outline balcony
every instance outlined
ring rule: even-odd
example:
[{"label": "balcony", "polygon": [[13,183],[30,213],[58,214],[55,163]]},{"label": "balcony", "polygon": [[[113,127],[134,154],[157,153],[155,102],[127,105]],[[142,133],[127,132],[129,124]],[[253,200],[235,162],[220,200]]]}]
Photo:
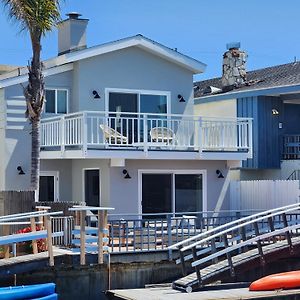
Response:
[{"label": "balcony", "polygon": [[283,150],[283,159],[286,160],[296,160],[300,159],[300,135],[284,135],[283,138],[284,139],[283,144],[284,149]]},{"label": "balcony", "polygon": [[151,158],[179,158],[179,153],[181,158],[223,159],[226,152],[229,159],[245,159],[252,156],[252,120],[248,118],[224,119],[170,114],[121,113],[111,112],[81,112],[43,119],[41,123],[41,158],[56,158],[60,157],[73,158],[87,157],[94,158],[112,158],[117,157],[132,158],[146,157]]}]

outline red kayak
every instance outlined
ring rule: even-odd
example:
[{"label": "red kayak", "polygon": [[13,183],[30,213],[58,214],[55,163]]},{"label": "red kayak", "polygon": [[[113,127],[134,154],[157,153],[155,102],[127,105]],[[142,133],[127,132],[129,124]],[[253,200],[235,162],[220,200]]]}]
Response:
[{"label": "red kayak", "polygon": [[300,286],[300,271],[293,271],[289,272],[281,273],[274,274],[267,276],[255,281],[250,285],[249,290],[252,291],[265,291],[269,290],[286,289],[299,288]]}]

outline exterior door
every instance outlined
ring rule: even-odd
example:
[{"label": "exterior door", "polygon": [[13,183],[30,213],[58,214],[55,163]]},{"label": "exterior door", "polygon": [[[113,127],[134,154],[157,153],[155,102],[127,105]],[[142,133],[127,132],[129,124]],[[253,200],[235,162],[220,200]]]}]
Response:
[{"label": "exterior door", "polygon": [[54,171],[42,171],[40,172],[39,185],[39,201],[42,202],[51,202],[58,201],[59,199],[59,191],[58,193],[59,187],[59,179],[58,172]]},{"label": "exterior door", "polygon": [[172,174],[142,174],[142,213],[168,213],[172,212]]},{"label": "exterior door", "polygon": [[98,169],[93,169],[89,170],[84,170],[84,177],[85,201],[87,206],[93,206],[97,207],[100,206],[100,173]]}]

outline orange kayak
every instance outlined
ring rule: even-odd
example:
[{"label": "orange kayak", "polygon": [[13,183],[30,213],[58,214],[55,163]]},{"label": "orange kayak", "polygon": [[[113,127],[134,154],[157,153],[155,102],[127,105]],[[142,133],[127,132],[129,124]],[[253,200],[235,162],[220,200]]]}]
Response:
[{"label": "orange kayak", "polygon": [[300,271],[293,271],[289,272],[281,273],[274,274],[267,276],[255,281],[250,285],[249,290],[252,291],[263,291],[281,289],[289,289],[296,288],[300,287]]}]

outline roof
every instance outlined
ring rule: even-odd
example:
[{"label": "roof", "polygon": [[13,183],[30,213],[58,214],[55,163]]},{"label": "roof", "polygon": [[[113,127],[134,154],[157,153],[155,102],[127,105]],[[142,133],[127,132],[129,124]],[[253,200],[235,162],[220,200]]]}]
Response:
[{"label": "roof", "polygon": [[[254,83],[248,86],[247,85],[227,92],[221,92],[217,94],[230,95],[233,93],[261,90],[279,87],[292,86],[300,84],[300,62],[294,62],[286,64],[274,66],[247,72],[247,81],[254,82]],[[222,89],[221,81],[221,77],[197,82],[193,83],[196,88],[194,88],[194,98],[204,98],[213,94],[203,94],[204,89],[210,86]]]},{"label": "roof", "polygon": [[[67,64],[71,64],[68,69],[68,70],[73,68],[72,63],[80,60],[107,53],[135,46],[176,64],[184,68],[189,70],[194,74],[203,73],[207,65],[199,61],[154,41],[139,34],[134,36],[107,43],[68,53],[61,55],[43,62],[45,69],[44,75],[47,76],[61,72],[61,67],[65,67]],[[14,71],[0,75],[0,88],[18,83],[25,82],[27,79],[27,66]]]}]

